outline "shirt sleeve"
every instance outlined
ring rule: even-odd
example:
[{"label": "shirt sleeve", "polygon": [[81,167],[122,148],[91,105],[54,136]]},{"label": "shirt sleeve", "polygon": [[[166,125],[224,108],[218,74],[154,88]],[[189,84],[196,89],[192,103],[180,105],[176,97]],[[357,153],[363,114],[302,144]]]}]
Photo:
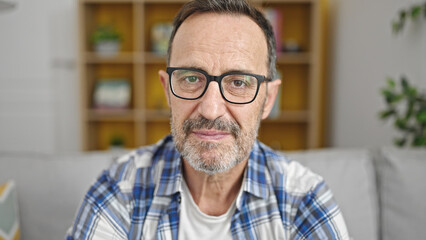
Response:
[{"label": "shirt sleeve", "polygon": [[336,202],[335,201],[331,191],[326,184],[322,181],[308,192],[299,205],[294,221],[295,230],[292,238],[290,239],[350,239],[348,233],[342,214]]},{"label": "shirt sleeve", "polygon": [[131,214],[133,206],[130,194],[125,194],[121,191],[118,183],[111,175],[109,171],[104,171],[103,173],[92,186],[84,198],[81,206],[77,214],[74,224],[66,238],[68,240],[73,240],[82,239],[86,240],[93,239],[128,239],[128,235],[130,226]]}]

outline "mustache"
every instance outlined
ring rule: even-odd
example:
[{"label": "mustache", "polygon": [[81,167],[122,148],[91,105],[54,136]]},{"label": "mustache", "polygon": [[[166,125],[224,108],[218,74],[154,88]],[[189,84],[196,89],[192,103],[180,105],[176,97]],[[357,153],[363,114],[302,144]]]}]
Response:
[{"label": "mustache", "polygon": [[229,132],[230,133],[236,138],[241,135],[241,128],[236,122],[228,120],[225,120],[221,118],[217,118],[213,120],[206,119],[205,117],[201,116],[197,117],[199,118],[193,119],[186,119],[183,124],[183,129],[186,135],[188,135],[191,131],[201,129],[213,129],[221,131]]}]

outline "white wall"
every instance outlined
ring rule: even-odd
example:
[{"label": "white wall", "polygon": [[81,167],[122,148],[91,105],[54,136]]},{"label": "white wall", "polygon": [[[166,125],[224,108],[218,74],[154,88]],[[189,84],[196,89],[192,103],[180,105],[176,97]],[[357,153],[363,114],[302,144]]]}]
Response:
[{"label": "white wall", "polygon": [[6,12],[0,12],[0,151],[31,151],[40,152],[73,151],[79,149],[78,102],[77,83],[75,66],[76,50],[76,0],[18,0],[16,9]]},{"label": "white wall", "polygon": [[385,105],[379,93],[380,89],[387,84],[385,80],[387,76],[398,78],[404,73],[412,83],[426,90],[426,20],[423,19],[417,23],[408,23],[402,33],[397,36],[393,35],[391,29],[391,22],[397,15],[400,9],[422,1],[402,0],[330,0],[331,9],[330,24],[332,34],[330,44],[331,54],[330,73],[332,84],[331,94],[330,131],[330,145],[336,147],[365,147],[391,145],[393,136],[399,136],[390,123],[381,122],[377,116],[378,111],[384,109]]}]

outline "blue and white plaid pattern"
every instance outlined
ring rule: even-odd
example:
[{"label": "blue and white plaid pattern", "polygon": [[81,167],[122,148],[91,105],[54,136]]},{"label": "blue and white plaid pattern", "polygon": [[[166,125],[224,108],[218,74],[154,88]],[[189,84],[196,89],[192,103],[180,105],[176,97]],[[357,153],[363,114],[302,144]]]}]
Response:
[{"label": "blue and white plaid pattern", "polygon": [[[155,145],[141,148],[122,157],[108,170],[104,171],[86,195],[67,239],[177,239],[179,226],[180,194],[182,179],[182,165],[179,152],[175,149],[172,137],[168,136]],[[232,217],[231,230],[234,239],[349,239],[346,227],[342,215],[329,190],[321,177],[311,172],[296,162],[288,161],[285,157],[274,152],[262,143],[256,142],[252,149],[246,170],[242,193],[237,197],[236,210]]]}]

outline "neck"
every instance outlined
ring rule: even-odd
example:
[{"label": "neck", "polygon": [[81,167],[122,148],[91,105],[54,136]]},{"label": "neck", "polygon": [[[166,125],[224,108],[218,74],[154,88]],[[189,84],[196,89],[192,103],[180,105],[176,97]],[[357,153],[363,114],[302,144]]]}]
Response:
[{"label": "neck", "polygon": [[240,163],[233,168],[226,172],[212,175],[209,175],[203,172],[197,171],[190,166],[185,159],[184,161],[183,159],[184,175],[186,182],[194,201],[202,212],[208,215],[217,216],[224,214],[231,206],[238,194],[242,184],[243,180],[244,171],[247,164],[247,160]]}]

